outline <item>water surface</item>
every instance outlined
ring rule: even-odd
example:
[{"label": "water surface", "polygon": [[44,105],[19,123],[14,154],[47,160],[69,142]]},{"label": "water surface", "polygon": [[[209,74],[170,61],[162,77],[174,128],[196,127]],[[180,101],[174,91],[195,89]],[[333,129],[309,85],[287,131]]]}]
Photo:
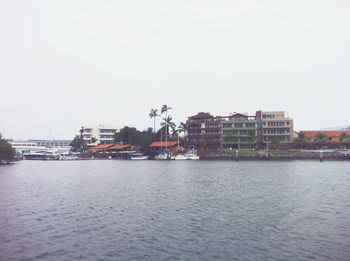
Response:
[{"label": "water surface", "polygon": [[197,162],[119,161],[106,161],[45,162],[41,161],[23,161],[19,164],[0,167],[0,260],[287,260],[350,260],[350,162],[247,162],[201,161]]}]

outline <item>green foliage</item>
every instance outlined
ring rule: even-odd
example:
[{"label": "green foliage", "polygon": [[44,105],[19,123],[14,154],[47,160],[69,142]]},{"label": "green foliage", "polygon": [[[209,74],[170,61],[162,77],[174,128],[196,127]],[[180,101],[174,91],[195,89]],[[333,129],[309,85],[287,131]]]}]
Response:
[{"label": "green foliage", "polygon": [[133,145],[140,146],[144,149],[147,149],[148,147],[152,142],[155,136],[155,135],[152,128],[148,128],[147,130],[141,131],[140,131],[133,127],[125,126],[125,127],[121,129],[116,133],[115,132],[114,139],[115,143],[128,144]]},{"label": "green foliage", "polygon": [[157,112],[159,111],[156,109],[151,109],[150,114],[149,112],[149,116],[152,120],[153,117],[154,122],[154,126],[153,131],[156,132],[156,122],[155,124],[156,117],[160,116]]},{"label": "green foliage", "polygon": [[342,142],[342,143],[348,138],[349,138],[347,134],[345,133],[341,133],[339,137],[340,142]]},{"label": "green foliage", "polygon": [[91,137],[90,141],[89,142],[90,144],[94,144],[98,141],[97,140],[95,137]]},{"label": "green foliage", "polygon": [[85,152],[87,149],[87,145],[82,136],[83,135],[76,135],[70,145],[71,146],[72,146],[73,151],[78,152]]},{"label": "green foliage", "polygon": [[[172,137],[173,138],[175,137],[177,133],[176,124],[172,121],[172,117],[170,116],[165,117],[167,118],[163,118],[163,122],[161,124],[162,127],[164,127],[168,136],[168,139]],[[170,136],[170,128],[172,132]]]},{"label": "green foliage", "polygon": [[0,135],[0,163],[1,165],[1,161],[10,161],[14,160],[15,156],[15,151],[12,147],[6,140],[2,139],[1,133]]},{"label": "green foliage", "polygon": [[315,141],[318,142],[323,143],[327,141],[327,135],[324,134],[320,132],[316,134],[314,138]]}]

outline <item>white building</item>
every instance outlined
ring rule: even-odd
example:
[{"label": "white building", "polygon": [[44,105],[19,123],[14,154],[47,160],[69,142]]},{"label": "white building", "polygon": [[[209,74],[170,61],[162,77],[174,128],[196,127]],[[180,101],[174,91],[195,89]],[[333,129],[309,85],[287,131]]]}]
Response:
[{"label": "white building", "polygon": [[69,152],[71,148],[70,143],[71,145],[72,140],[8,140],[8,141],[16,151],[17,153],[21,153],[39,151],[51,149],[54,149],[59,152],[64,153],[69,153]]},{"label": "white building", "polygon": [[[114,128],[109,125],[105,125],[99,124],[101,125],[95,126],[84,127],[83,137],[85,141],[89,144],[94,144],[92,145],[101,144],[109,144],[113,143],[114,139],[114,135],[117,131],[119,129],[115,128]],[[91,143],[91,141],[92,137],[93,138],[97,139],[95,143]]]}]

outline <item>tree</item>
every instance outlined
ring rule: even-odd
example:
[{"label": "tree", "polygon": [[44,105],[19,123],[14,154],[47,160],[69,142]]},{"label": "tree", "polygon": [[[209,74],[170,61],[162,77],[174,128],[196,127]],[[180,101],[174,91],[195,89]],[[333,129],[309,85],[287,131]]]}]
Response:
[{"label": "tree", "polygon": [[98,141],[97,140],[95,137],[91,137],[90,141],[89,142],[90,144],[94,144]]},{"label": "tree", "polygon": [[345,133],[341,133],[339,137],[340,142],[343,143],[344,143],[344,142],[348,137],[349,136]]},{"label": "tree", "polygon": [[273,137],[272,142],[273,145],[275,149],[279,150],[280,143],[281,141],[277,138],[279,137]]},{"label": "tree", "polygon": [[185,123],[184,122],[180,122],[180,124],[178,130],[179,134],[183,133],[186,134],[187,134],[188,129],[188,125]]},{"label": "tree", "polygon": [[150,111],[149,116],[152,120],[153,117],[154,122],[154,126],[153,130],[155,134],[156,132],[156,117],[160,116],[157,112],[159,111],[156,109],[151,109],[151,113]]},{"label": "tree", "polygon": [[[168,111],[171,110],[172,110],[172,108],[168,106],[166,104],[162,106],[161,110],[161,114],[165,113],[165,119],[169,118],[168,117]],[[166,131],[165,136],[167,142],[168,135],[168,132],[167,121],[164,122],[166,122],[165,131]]]},{"label": "tree", "polygon": [[114,139],[115,143],[129,144],[132,145],[141,146],[143,150],[147,150],[152,141],[154,137],[154,134],[152,128],[148,128],[147,130],[142,131],[142,132],[133,127],[125,126],[116,133],[115,132]]},{"label": "tree", "polygon": [[2,161],[9,162],[15,159],[15,150],[11,147],[13,146],[6,141],[7,140],[2,139],[2,135],[0,133],[0,163],[1,165]]},{"label": "tree", "polygon": [[305,135],[303,131],[301,131],[298,133],[298,137],[297,140],[300,144],[300,148],[301,150],[303,149],[303,145],[304,145],[306,139]]},{"label": "tree", "polygon": [[320,132],[316,134],[314,138],[315,143],[316,142],[323,143],[327,141],[327,135],[324,134]]},{"label": "tree", "polygon": [[77,152],[81,152],[84,153],[86,151],[87,147],[86,141],[79,135],[76,135],[70,145],[72,147],[73,151]]},{"label": "tree", "polygon": [[79,131],[79,135],[76,135],[70,145],[75,152],[80,152],[85,153],[85,152],[87,149],[87,144],[85,140],[84,139],[83,135],[85,128],[84,129],[83,125]]},{"label": "tree", "polygon": [[85,128],[82,126],[80,130],[79,129],[80,137],[83,137],[83,135]]},{"label": "tree", "polygon": [[168,139],[167,136],[170,136],[169,127],[171,128],[172,132],[172,137],[174,137],[177,133],[176,124],[172,121],[172,117],[170,116],[166,117],[168,118],[163,118],[163,122],[161,124],[162,128],[164,125],[165,131],[165,136],[166,140]]}]

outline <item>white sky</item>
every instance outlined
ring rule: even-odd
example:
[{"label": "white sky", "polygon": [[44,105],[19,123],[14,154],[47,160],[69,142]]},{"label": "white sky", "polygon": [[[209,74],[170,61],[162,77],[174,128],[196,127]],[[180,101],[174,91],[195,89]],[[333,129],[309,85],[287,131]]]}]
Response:
[{"label": "white sky", "polygon": [[234,111],[254,114],[256,110],[286,110],[294,119],[295,129],[316,129],[350,124],[350,118],[348,114],[350,87],[350,1],[298,0],[251,1],[247,0],[149,1],[115,1],[62,0],[58,1],[0,0],[0,132],[7,138],[48,138],[51,132],[51,138],[72,138],[80,126],[102,123],[109,123],[117,127],[128,125],[143,129],[154,124],[148,115],[151,108],[160,108],[163,103],[173,107],[172,115],[176,124],[199,111],[210,112],[215,115],[225,115]]}]

